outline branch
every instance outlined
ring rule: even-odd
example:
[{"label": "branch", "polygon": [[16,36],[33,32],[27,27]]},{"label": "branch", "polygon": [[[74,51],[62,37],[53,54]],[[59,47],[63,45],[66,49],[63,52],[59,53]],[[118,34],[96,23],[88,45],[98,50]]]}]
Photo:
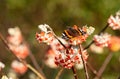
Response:
[{"label": "branch", "polygon": [[[29,57],[32,62],[34,66],[39,72],[40,74],[41,72],[41,76],[42,74],[45,78],[44,72],[43,74],[42,70],[36,60],[32,52],[29,50]],[[24,40],[24,41],[27,45],[28,48],[30,49],[30,48],[27,42]]]},{"label": "branch", "polygon": [[91,71],[92,71],[96,76],[97,72],[88,61],[86,64]]},{"label": "branch", "polygon": [[41,72],[41,75],[45,77],[45,76],[38,64],[33,54],[32,53],[31,51],[29,54],[29,56],[32,62],[35,67],[39,72],[40,74]]},{"label": "branch", "polygon": [[73,66],[72,68],[73,74],[75,79],[78,79],[75,68]]},{"label": "branch", "polygon": [[114,53],[110,52],[103,63],[97,74],[94,79],[100,79],[100,78],[104,71],[111,59],[113,55],[113,54]]},{"label": "branch", "polygon": [[27,64],[27,67],[31,70],[41,79],[47,79],[45,77],[34,68],[29,64]]},{"label": "branch", "polygon": [[57,74],[55,78],[55,79],[59,79],[61,74],[62,74],[62,73],[64,69],[65,68],[61,68]]}]

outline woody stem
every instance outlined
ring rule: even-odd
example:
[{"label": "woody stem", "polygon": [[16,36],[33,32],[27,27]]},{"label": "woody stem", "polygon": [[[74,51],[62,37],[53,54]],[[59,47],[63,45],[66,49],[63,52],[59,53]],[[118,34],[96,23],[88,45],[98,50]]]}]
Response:
[{"label": "woody stem", "polygon": [[56,79],[60,79],[60,76],[64,70],[64,68],[61,68],[57,74],[55,78]]},{"label": "woody stem", "polygon": [[80,46],[81,58],[83,63],[85,74],[86,79],[90,79],[89,78],[87,67],[86,62],[83,57],[83,50],[81,44]]},{"label": "woody stem", "polygon": [[113,55],[113,54],[114,53],[110,52],[103,63],[101,67],[96,75],[94,79],[100,79],[100,78],[104,71],[111,59]]},{"label": "woody stem", "polygon": [[33,54],[32,53],[31,51],[29,54],[29,56],[32,62],[35,67],[39,72],[39,74],[40,72],[43,77],[45,77],[45,76],[38,64]]},{"label": "woody stem", "polygon": [[78,79],[76,72],[76,70],[73,66],[72,69],[72,71],[74,75],[74,78],[77,79]]}]

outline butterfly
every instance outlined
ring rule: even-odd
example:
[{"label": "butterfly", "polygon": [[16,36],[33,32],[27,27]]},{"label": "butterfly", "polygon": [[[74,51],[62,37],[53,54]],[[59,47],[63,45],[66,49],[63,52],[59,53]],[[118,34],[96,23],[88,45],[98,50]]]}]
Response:
[{"label": "butterfly", "polygon": [[73,37],[81,36],[86,34],[86,32],[82,30],[82,29],[75,25],[72,27],[67,28],[69,29],[64,30],[64,32],[62,34],[62,38],[67,40],[70,39],[75,38]]}]

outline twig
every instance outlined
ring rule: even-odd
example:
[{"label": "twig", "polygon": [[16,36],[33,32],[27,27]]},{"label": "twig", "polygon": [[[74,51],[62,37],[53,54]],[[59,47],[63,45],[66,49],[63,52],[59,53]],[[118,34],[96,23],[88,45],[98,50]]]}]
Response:
[{"label": "twig", "polygon": [[31,70],[37,75],[39,75],[37,76],[41,79],[45,79],[43,75],[41,74],[34,68],[29,64],[27,64],[27,67]]},{"label": "twig", "polygon": [[37,75],[39,76],[37,77],[40,77],[42,79],[47,79],[40,74],[42,73],[40,73],[36,70],[30,65],[28,64],[23,60],[15,55],[8,45],[6,40],[4,38],[0,32],[0,38],[6,47],[16,58],[17,59],[26,66],[31,70]]},{"label": "twig", "polygon": [[54,36],[62,46],[66,49],[68,48],[59,40],[59,39],[55,34]]},{"label": "twig", "polygon": [[33,54],[32,53],[31,51],[29,54],[29,56],[32,62],[35,67],[39,72],[40,74],[41,72],[41,74],[45,79],[45,76],[38,64]]},{"label": "twig", "polygon": [[76,72],[76,70],[73,66],[72,69],[72,71],[74,75],[74,78],[77,79],[78,79]]},{"label": "twig", "polygon": [[62,74],[62,73],[64,69],[65,68],[61,68],[57,74],[55,78],[55,79],[59,79],[61,74]]},{"label": "twig", "polygon": [[[44,72],[43,74],[42,70],[36,60],[34,56],[30,50],[29,49],[29,57],[31,60],[34,66],[39,72],[40,74],[41,72],[41,76],[42,74],[45,78]],[[30,47],[29,47],[27,42],[25,40],[24,42],[28,45],[26,46],[30,49]]]},{"label": "twig", "polygon": [[23,60],[19,58],[13,53],[11,52],[13,52],[9,47],[6,40],[4,38],[0,32],[0,38],[4,44],[5,46],[16,58],[17,59],[20,61],[21,61]]},{"label": "twig", "polygon": [[86,62],[83,58],[83,53],[82,55],[83,50],[81,46],[80,44],[80,46],[81,58],[82,60],[85,72],[85,75],[86,79],[90,79],[89,78],[87,67]]},{"label": "twig", "polygon": [[[42,76],[45,77],[44,72],[43,74],[42,70],[36,60],[34,56],[30,50],[29,50],[29,57],[31,60],[34,66],[39,72],[39,74],[40,72]],[[25,40],[23,36],[24,42],[27,46],[29,49],[30,49],[29,45],[28,44]]]},{"label": "twig", "polygon": [[97,73],[97,71],[93,68],[89,62],[86,63],[86,64],[91,71],[96,75]]},{"label": "twig", "polygon": [[110,52],[103,63],[97,74],[94,79],[100,79],[100,78],[104,71],[106,67],[110,61],[113,55],[113,54],[114,53]]},{"label": "twig", "polygon": [[[106,30],[109,25],[107,22],[106,26],[97,34],[99,35]],[[84,50],[89,48],[94,42],[93,40],[92,40],[89,45],[87,45],[84,49]]]}]

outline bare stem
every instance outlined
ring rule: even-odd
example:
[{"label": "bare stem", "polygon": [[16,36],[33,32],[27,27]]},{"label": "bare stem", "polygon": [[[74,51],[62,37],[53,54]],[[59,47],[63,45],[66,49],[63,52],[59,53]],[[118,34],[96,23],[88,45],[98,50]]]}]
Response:
[{"label": "bare stem", "polygon": [[37,75],[38,75],[38,77],[42,78],[40,79],[45,79],[47,78],[43,77],[44,76],[40,74],[42,73],[40,73],[30,65],[28,64],[22,59],[16,56],[13,52],[8,45],[6,40],[4,38],[0,32],[0,38],[6,47],[16,58],[17,59],[26,66],[31,70]]},{"label": "bare stem", "polygon": [[29,56],[32,62],[35,67],[39,72],[40,74],[41,72],[41,74],[44,78],[45,79],[45,76],[38,64],[33,54],[32,53],[31,51],[29,54]]},{"label": "bare stem", "polygon": [[113,55],[114,54],[110,52],[103,63],[97,74],[94,79],[100,79],[100,78],[104,71],[111,59]]},{"label": "bare stem", "polygon": [[83,53],[82,55],[83,50],[81,46],[80,44],[80,46],[81,58],[82,60],[85,72],[85,75],[86,79],[90,79],[89,78],[87,67],[86,62],[83,58]]},{"label": "bare stem", "polygon": [[29,64],[27,64],[27,67],[31,70],[41,79],[45,79],[43,75],[41,74],[34,68]]},{"label": "bare stem", "polygon": [[[39,72],[39,74],[40,72],[42,76],[45,77],[44,72],[43,74],[42,70],[36,60],[32,52],[29,50],[29,57],[31,60],[34,66]],[[27,45],[29,44],[25,41],[25,42]],[[29,45],[28,48],[30,49]]]},{"label": "bare stem", "polygon": [[89,69],[90,69],[96,76],[97,72],[88,61],[86,64]]},{"label": "bare stem", "polygon": [[72,71],[74,75],[74,78],[77,79],[78,79],[76,72],[76,70],[73,66],[72,69]]},{"label": "bare stem", "polygon": [[59,79],[61,74],[62,74],[62,73],[64,69],[65,68],[61,68],[57,74],[55,78],[55,79]]}]

